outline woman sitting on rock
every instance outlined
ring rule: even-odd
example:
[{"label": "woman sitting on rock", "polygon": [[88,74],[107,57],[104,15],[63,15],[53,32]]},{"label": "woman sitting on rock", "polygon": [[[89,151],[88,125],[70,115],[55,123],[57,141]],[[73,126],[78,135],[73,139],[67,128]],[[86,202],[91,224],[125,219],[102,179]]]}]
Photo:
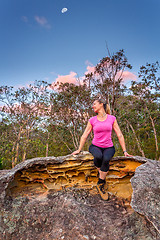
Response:
[{"label": "woman sitting on rock", "polygon": [[84,145],[86,140],[88,136],[92,130],[93,128],[94,137],[92,141],[92,143],[89,148],[89,152],[94,156],[94,163],[97,168],[99,172],[99,179],[97,183],[97,190],[99,191],[100,195],[103,200],[108,200],[108,193],[105,189],[106,180],[106,176],[109,170],[109,162],[114,155],[115,153],[115,148],[113,145],[112,139],[111,137],[113,128],[116,133],[118,138],[124,154],[126,156],[132,156],[127,153],[125,146],[125,143],[123,135],[119,127],[115,116],[111,115],[110,114],[110,109],[108,104],[104,103],[103,99],[102,98],[98,98],[93,102],[93,106],[92,106],[95,113],[97,113],[97,116],[91,117],[88,122],[87,126],[82,136],[81,137],[79,146],[78,150],[75,151],[71,154],[74,155],[79,154]]}]

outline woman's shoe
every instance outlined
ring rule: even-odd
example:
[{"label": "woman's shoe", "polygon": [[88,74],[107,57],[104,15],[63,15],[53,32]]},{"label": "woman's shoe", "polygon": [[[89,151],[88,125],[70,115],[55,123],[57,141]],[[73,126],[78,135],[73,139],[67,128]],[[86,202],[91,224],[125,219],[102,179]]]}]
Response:
[{"label": "woman's shoe", "polygon": [[107,201],[109,197],[108,193],[105,188],[105,183],[97,183],[97,186],[96,186],[99,193],[102,199],[106,201],[106,199]]}]

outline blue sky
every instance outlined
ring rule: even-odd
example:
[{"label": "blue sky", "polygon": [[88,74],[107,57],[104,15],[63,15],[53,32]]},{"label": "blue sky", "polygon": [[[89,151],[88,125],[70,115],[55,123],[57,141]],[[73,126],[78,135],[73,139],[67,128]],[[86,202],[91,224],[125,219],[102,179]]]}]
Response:
[{"label": "blue sky", "polygon": [[[137,74],[139,67],[147,62],[151,62],[160,61],[160,1],[158,0],[96,0],[15,0],[0,0],[0,85],[25,86],[35,80],[46,80],[51,83],[55,81],[59,77],[74,78],[76,73],[80,76],[84,76],[88,66],[94,66],[107,54],[106,47],[106,40],[111,52],[115,52],[123,48],[129,61],[133,65],[132,73]],[[69,10],[64,13],[61,12],[62,8],[66,8]]]}]

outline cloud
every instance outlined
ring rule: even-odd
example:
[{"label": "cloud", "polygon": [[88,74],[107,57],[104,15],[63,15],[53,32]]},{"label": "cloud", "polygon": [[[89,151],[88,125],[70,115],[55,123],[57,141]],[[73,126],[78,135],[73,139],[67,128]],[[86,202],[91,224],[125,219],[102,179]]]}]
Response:
[{"label": "cloud", "polygon": [[94,73],[95,69],[95,67],[92,63],[87,60],[86,59],[85,64],[87,65],[86,69],[87,67],[87,72],[86,70],[85,75],[87,74]]},{"label": "cloud", "polygon": [[123,78],[123,82],[130,81],[128,80],[132,81],[131,80],[137,81],[137,77],[138,78],[135,74],[128,71],[124,71],[122,75],[122,77],[121,74],[122,72],[121,71],[117,74],[117,78],[121,77],[120,76]]},{"label": "cloud", "polygon": [[95,67],[93,66],[87,66],[87,72],[86,70],[85,74],[94,73],[95,69]]},{"label": "cloud", "polygon": [[47,19],[44,17],[34,16],[36,17],[34,17],[36,22],[41,26],[45,28],[50,29],[51,27],[50,23],[49,25]]},{"label": "cloud", "polygon": [[77,78],[76,77],[77,73],[71,71],[69,75],[58,75],[58,78],[56,78],[56,83],[59,82],[66,83],[66,82],[70,83],[77,84]]},{"label": "cloud", "polygon": [[[71,83],[76,85],[79,84],[83,85],[84,84],[85,76],[82,76],[78,77],[76,72],[71,71],[68,75],[61,75],[57,74],[58,76],[54,82],[53,81],[52,86],[55,90],[56,89],[56,85],[58,82],[61,83]],[[124,71],[123,73],[123,75],[121,71],[116,75],[116,80],[121,77],[123,79],[123,83],[127,82],[132,80],[137,81],[138,77],[135,74],[128,71]],[[95,71],[95,66],[88,61],[85,62],[87,66],[86,69],[88,70],[85,73],[85,75],[90,73],[94,73]],[[50,74],[56,75],[56,73],[54,72],[50,72]],[[98,72],[97,74],[94,76],[98,76]]]}]

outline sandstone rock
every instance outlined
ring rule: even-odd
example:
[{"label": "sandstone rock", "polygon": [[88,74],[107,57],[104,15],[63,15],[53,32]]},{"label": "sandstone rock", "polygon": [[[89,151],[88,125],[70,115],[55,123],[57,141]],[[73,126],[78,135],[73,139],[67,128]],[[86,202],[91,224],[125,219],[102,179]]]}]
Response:
[{"label": "sandstone rock", "polygon": [[[122,205],[119,199],[111,197],[110,201],[102,201],[98,195],[92,195],[89,190],[83,189],[78,189],[71,187],[57,192],[50,190],[47,195],[32,198],[21,196],[14,198],[8,197],[5,202],[1,211],[0,238],[2,240],[58,240],[62,239],[69,240],[82,240],[86,239],[107,240],[157,240],[160,236],[151,223],[131,209],[129,209]],[[118,209],[114,206],[119,205]],[[127,213],[122,214],[123,210]]]},{"label": "sandstone rock", "polygon": [[131,178],[131,182],[133,190],[133,192],[131,204],[132,208],[137,212],[144,215],[154,226],[160,234],[160,161],[152,160],[148,160],[146,163],[140,166],[136,169],[134,177]]},{"label": "sandstone rock", "polygon": [[[17,166],[0,177],[0,199],[2,204],[6,196],[12,196],[12,197],[38,194],[38,195],[48,191],[52,189],[56,190],[60,190],[63,188],[71,187],[75,186],[85,188],[94,189],[97,182],[97,171],[93,164],[93,156],[88,152],[82,152],[81,154],[73,156],[74,155],[70,155],[59,157],[44,157],[27,160],[17,165]],[[110,170],[107,179],[109,186],[108,191],[112,194],[116,195],[123,198],[131,198],[132,190],[130,180],[134,173],[136,168],[143,163],[147,161],[147,159],[136,156],[134,157],[117,157],[112,159],[110,163]]]},{"label": "sandstone rock", "polygon": [[160,235],[153,225],[144,217],[135,212],[129,205],[132,192],[130,179],[134,174],[136,168],[152,161],[137,156],[133,157],[116,157],[111,160],[109,174],[106,179],[109,184],[110,199],[106,202],[101,199],[95,190],[95,186],[97,181],[97,171],[93,164],[93,156],[87,152],[74,156],[70,155],[61,157],[57,157],[38,158],[27,160],[17,165],[14,169],[10,170],[5,173],[0,174],[0,207],[1,211],[0,220],[0,240],[15,240],[19,239],[24,240],[57,240],[61,239],[70,240],[92,239],[103,240],[155,240],[160,239]]}]

